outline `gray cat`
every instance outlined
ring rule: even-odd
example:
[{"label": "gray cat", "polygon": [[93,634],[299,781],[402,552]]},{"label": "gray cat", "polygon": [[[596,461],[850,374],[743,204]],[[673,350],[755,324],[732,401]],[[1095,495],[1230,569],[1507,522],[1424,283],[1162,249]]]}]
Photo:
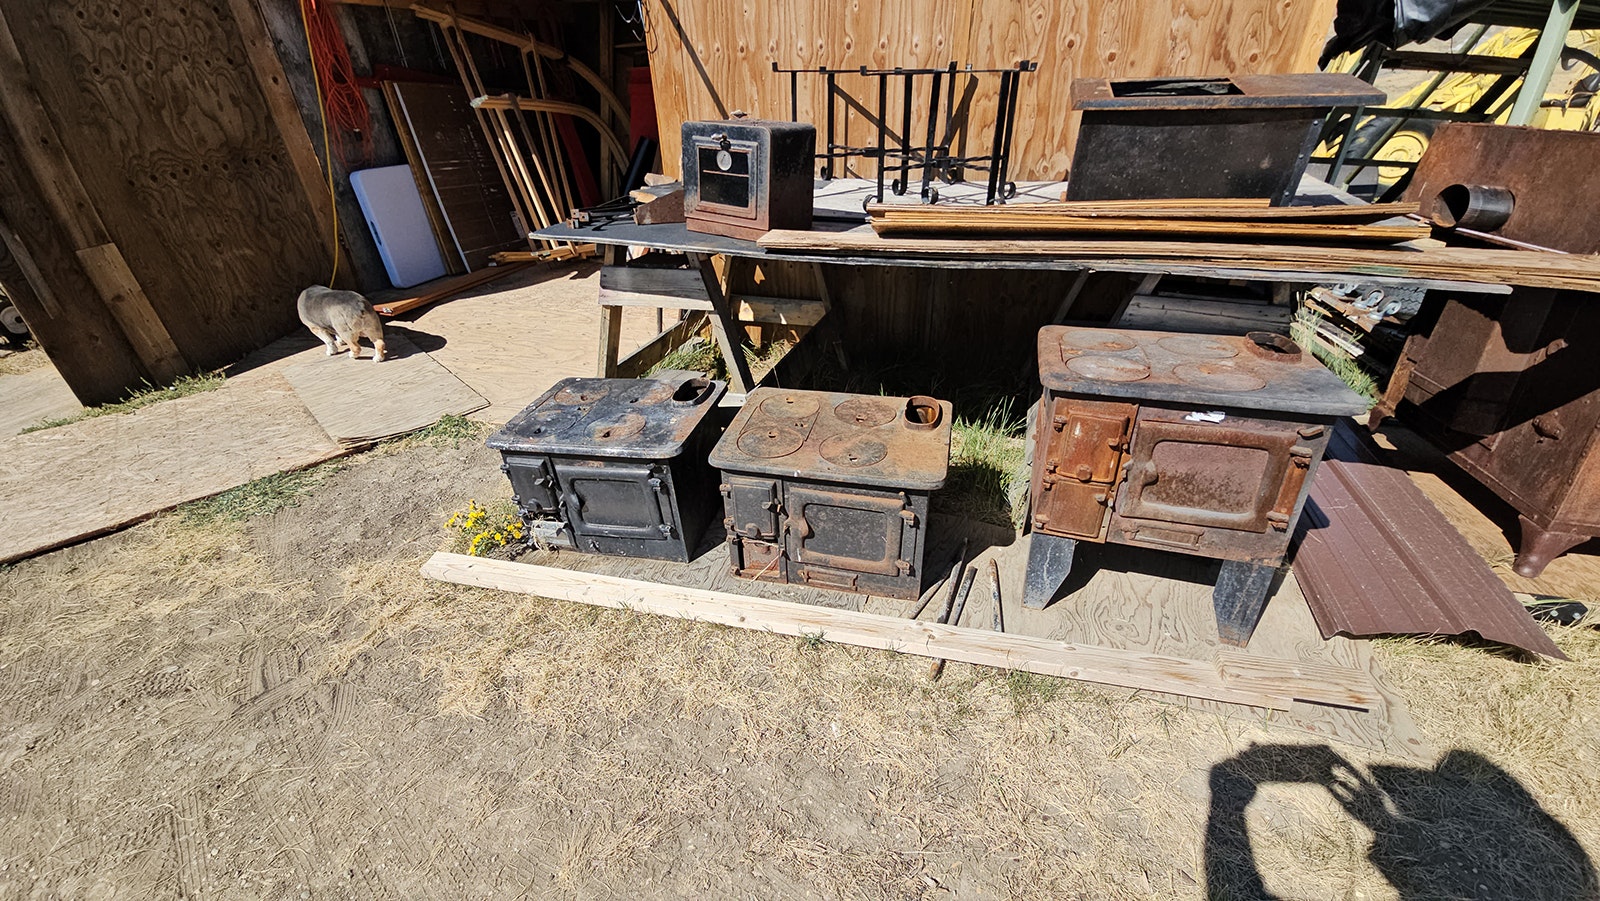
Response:
[{"label": "gray cat", "polygon": [[329,357],[348,347],[352,361],[360,357],[360,338],[365,337],[373,344],[375,362],[382,362],[387,356],[383,325],[378,315],[362,295],[353,291],[337,290],[322,286],[312,286],[300,293],[297,302],[299,318],[326,346]]}]

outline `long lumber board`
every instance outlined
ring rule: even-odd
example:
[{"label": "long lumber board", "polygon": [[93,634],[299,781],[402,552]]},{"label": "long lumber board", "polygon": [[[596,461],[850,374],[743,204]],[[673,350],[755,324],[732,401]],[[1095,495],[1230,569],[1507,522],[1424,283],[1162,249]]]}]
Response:
[{"label": "long lumber board", "polygon": [[874,219],[930,222],[1002,220],[1028,218],[1162,219],[1248,221],[1273,221],[1301,223],[1369,223],[1416,214],[1419,208],[1418,203],[1338,204],[1270,207],[1263,204],[1237,205],[1202,199],[1138,201],[1135,206],[1126,201],[1068,201],[1057,203],[1016,203],[988,206],[945,204],[880,203],[867,205],[866,212]]},{"label": "long lumber board", "polygon": [[441,581],[792,636],[815,636],[841,643],[1135,689],[1287,711],[1292,700],[1367,710],[1381,698],[1369,675],[1357,671],[1262,658],[1244,658],[1237,652],[1222,652],[1214,662],[1109,648],[1075,645],[1056,640],[947,625],[555,568],[437,552],[421,567],[423,576]]},{"label": "long lumber board", "polygon": [[1072,234],[1097,235],[1163,235],[1252,238],[1258,239],[1287,238],[1336,243],[1362,243],[1395,244],[1429,237],[1432,229],[1424,223],[1389,225],[1278,221],[1274,220],[1244,221],[1209,219],[1098,217],[1094,216],[994,215],[967,215],[963,213],[934,218],[923,217],[873,216],[871,226],[879,235],[946,235],[951,236],[988,235],[1042,236]]},{"label": "long lumber board", "polygon": [[840,254],[857,256],[971,258],[995,257],[1036,258],[1104,264],[1107,260],[1143,265],[1167,262],[1221,269],[1362,275],[1591,291],[1600,291],[1600,256],[1535,251],[1437,247],[1383,249],[1271,244],[1134,240],[899,238],[876,235],[870,228],[860,227],[842,232],[772,230],[758,240],[758,245],[772,253]]}]

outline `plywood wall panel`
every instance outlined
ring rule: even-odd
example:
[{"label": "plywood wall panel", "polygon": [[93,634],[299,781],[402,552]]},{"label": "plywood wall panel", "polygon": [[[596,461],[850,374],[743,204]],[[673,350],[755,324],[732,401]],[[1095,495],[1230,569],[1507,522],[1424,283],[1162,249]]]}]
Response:
[{"label": "plywood wall panel", "polygon": [[[1059,179],[1066,173],[1077,128],[1067,96],[1072,78],[1084,77],[1198,76],[1311,71],[1333,15],[1335,0],[1137,0],[1126,2],[979,0],[939,3],[932,0],[744,2],[736,6],[704,0],[645,0],[651,70],[667,172],[678,174],[678,126],[685,120],[715,118],[734,108],[768,118],[789,118],[788,78],[770,71],[774,60],[782,67],[937,66],[952,60],[982,68],[1010,66],[1022,58],[1039,61],[1040,71],[1024,78],[1014,146],[1013,176],[1020,179]],[[973,85],[964,80],[976,129],[956,136],[970,154],[983,153],[992,137],[995,79]],[[822,78],[801,76],[799,116],[824,130],[825,99]],[[839,121],[841,139],[864,144],[870,131],[859,109]],[[866,79],[844,77],[839,84],[875,115],[877,95]],[[901,122],[899,93],[892,85],[888,119],[897,133]],[[914,97],[914,120],[925,113],[928,96],[921,90]]]}]

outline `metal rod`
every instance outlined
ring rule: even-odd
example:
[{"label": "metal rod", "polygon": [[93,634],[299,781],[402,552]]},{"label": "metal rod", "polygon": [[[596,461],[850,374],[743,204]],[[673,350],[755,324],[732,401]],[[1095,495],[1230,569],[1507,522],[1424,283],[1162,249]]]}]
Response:
[{"label": "metal rod", "polygon": [[[956,593],[956,602],[953,610],[947,608],[944,612],[949,618],[941,618],[939,622],[951,625],[959,625],[960,618],[964,609],[965,602],[974,581],[976,573],[976,568],[970,566],[965,569],[959,589]],[[942,674],[946,660],[938,658],[930,665],[928,676],[929,680],[937,680]]]},{"label": "metal rod", "polygon": [[991,582],[991,593],[993,606],[992,615],[992,630],[996,632],[1004,632],[1003,609],[1000,582],[1000,576],[996,560],[992,556],[988,562],[989,575]]},{"label": "metal rod", "polygon": [[833,153],[835,145],[835,103],[836,77],[834,73],[828,72],[826,76],[827,100],[827,142],[828,156],[826,168],[823,177],[826,181],[834,178]]},{"label": "metal rod", "polygon": [[897,194],[904,194],[908,186],[911,160],[911,111],[913,96],[913,74],[908,72],[903,75],[903,105],[902,128],[899,141],[901,165]]},{"label": "metal rod", "polygon": [[920,616],[932,599],[939,594],[941,589],[948,585],[954,588],[966,563],[966,556],[970,538],[964,538],[960,547],[953,559],[951,571],[947,577],[928,590],[913,609],[907,615],[907,619],[915,619]]},{"label": "metal rod", "polygon": [[1554,0],[1549,15],[1537,41],[1537,48],[1518,94],[1508,121],[1510,125],[1530,125],[1539,108],[1560,57],[1579,5],[1579,0]]},{"label": "metal rod", "polygon": [[922,181],[919,193],[925,202],[930,196],[929,188],[935,168],[934,155],[938,111],[943,71],[935,71],[932,76],[932,85],[930,90],[925,147],[923,155]]},{"label": "metal rod", "polygon": [[1000,89],[997,107],[997,114],[989,161],[989,175],[987,183],[986,204],[995,204],[998,175],[1000,171],[999,162],[1004,134],[1004,112],[1007,106],[1011,92],[1011,72],[1001,75]]},{"label": "metal rod", "polygon": [[874,201],[881,203],[884,198],[884,178],[886,163],[885,155],[887,86],[888,76],[878,76],[878,107],[876,196]]}]

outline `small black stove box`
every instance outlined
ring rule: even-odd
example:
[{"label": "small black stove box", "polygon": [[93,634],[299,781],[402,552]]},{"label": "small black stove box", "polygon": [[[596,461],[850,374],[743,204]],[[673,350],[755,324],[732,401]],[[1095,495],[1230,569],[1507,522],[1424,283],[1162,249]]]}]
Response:
[{"label": "small black stove box", "polygon": [[773,229],[810,230],[812,223],[813,201],[813,169],[816,139],[815,126],[804,123],[748,119],[736,111],[733,119],[684,123],[681,128],[685,218],[687,230],[754,240]]},{"label": "small black stove box", "polygon": [[757,387],[709,456],[711,464],[721,470],[732,570],[739,576],[907,599],[920,594],[930,493],[942,487],[947,475],[951,436],[951,404],[928,397],[886,397]]},{"label": "small black stove box", "polygon": [[1030,545],[1023,604],[1045,607],[1069,575],[1077,542],[1109,542],[1222,559],[1223,563],[1213,596],[1220,637],[1229,644],[1246,645],[1264,608],[1277,566],[1282,562],[1336,418],[1365,412],[1367,402],[1285,336],[1259,331],[1246,336],[1221,336],[1049,325],[1038,333],[1038,360],[1043,393],[1033,426]]},{"label": "small black stove box", "polygon": [[1383,103],[1386,95],[1355,76],[1336,73],[1241,75],[1230,78],[1175,78],[1132,80],[1076,79],[1071,90],[1073,109],[1084,111],[1068,179],[1067,201],[1167,198],[1269,198],[1274,205],[1287,204],[1297,191],[1300,178],[1315,146],[1321,122],[1332,109]]},{"label": "small black stove box", "polygon": [[558,383],[489,438],[486,446],[500,452],[521,515],[535,542],[592,553],[687,562],[715,513],[717,502],[715,474],[705,462],[706,452],[718,435],[713,411],[726,386],[724,382],[695,378],[684,380],[569,378]]}]

